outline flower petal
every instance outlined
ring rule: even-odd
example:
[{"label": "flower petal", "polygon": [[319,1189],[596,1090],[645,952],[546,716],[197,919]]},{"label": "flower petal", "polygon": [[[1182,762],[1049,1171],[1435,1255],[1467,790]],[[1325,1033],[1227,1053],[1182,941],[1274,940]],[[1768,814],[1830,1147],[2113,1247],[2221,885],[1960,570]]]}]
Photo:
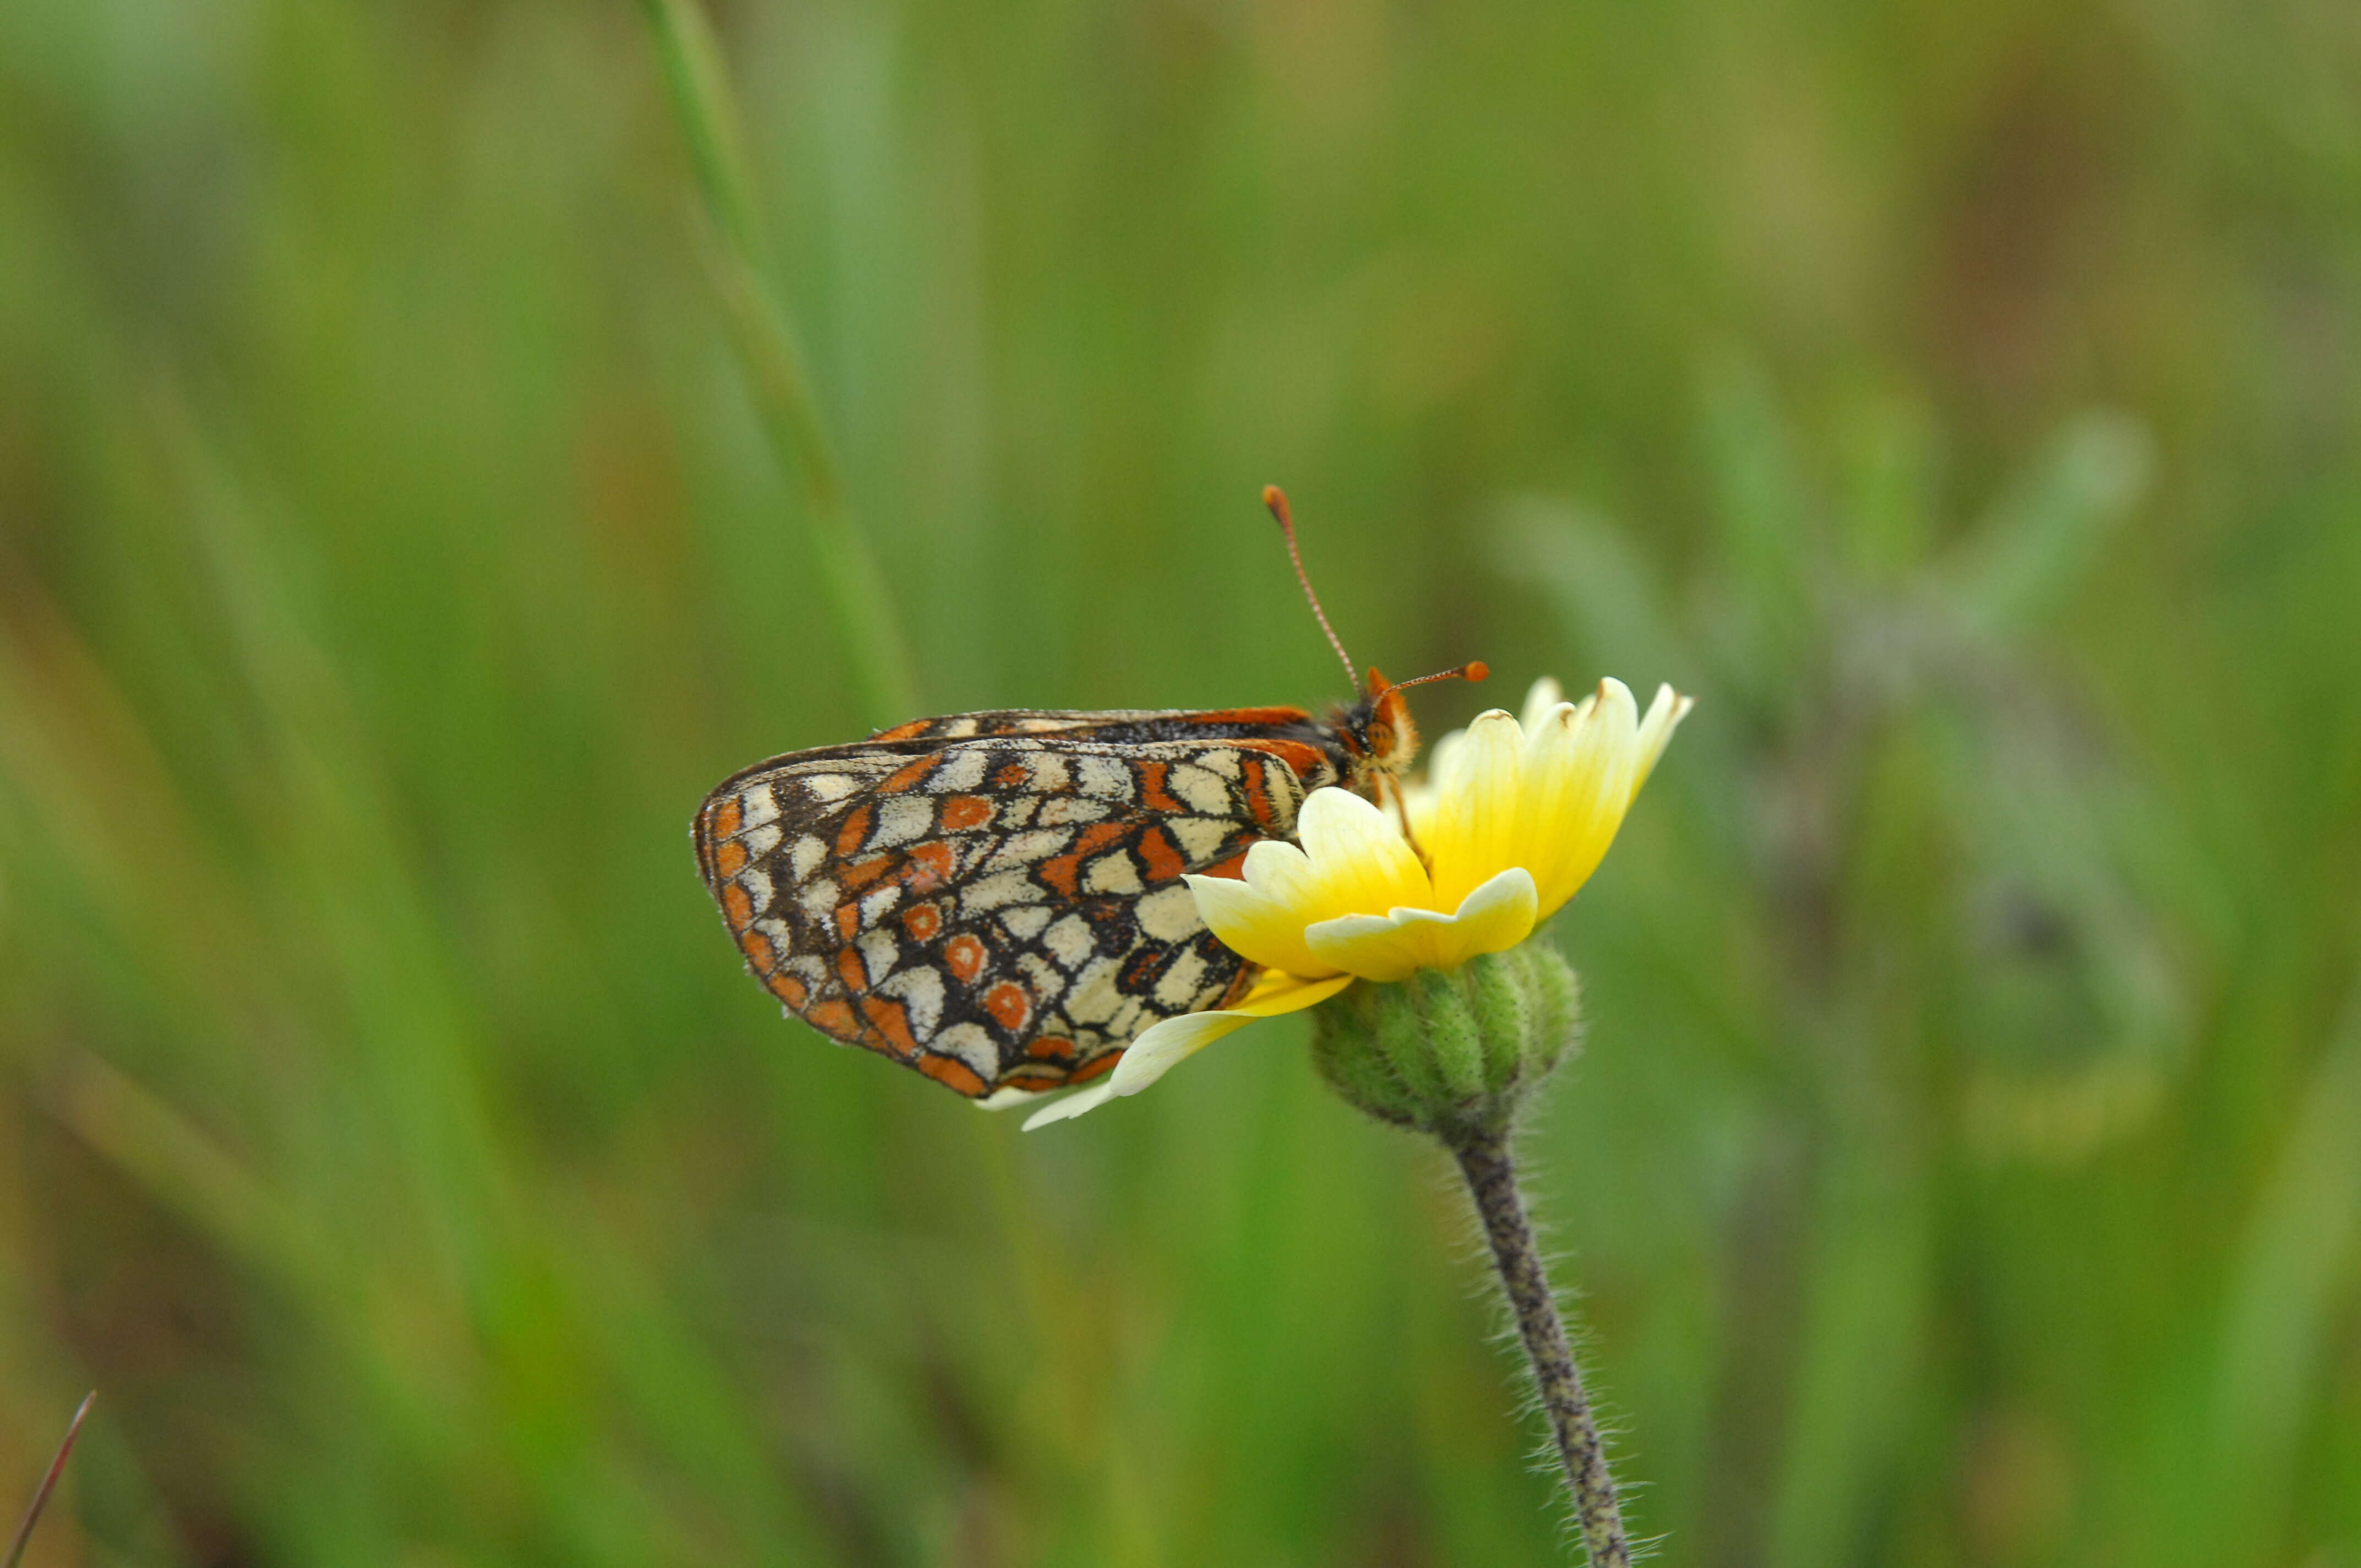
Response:
[{"label": "flower petal", "polygon": [[1243,880],[1188,875],[1201,917],[1224,945],[1256,963],[1289,972],[1316,975],[1333,971],[1314,959],[1301,942],[1305,908],[1321,907],[1318,879],[1308,859],[1294,845],[1266,839],[1250,847],[1244,863]]},{"label": "flower petal", "polygon": [[1519,761],[1523,733],[1514,718],[1497,708],[1477,717],[1453,756],[1451,773],[1437,780],[1438,798],[1434,818],[1423,844],[1432,861],[1434,907],[1454,908],[1479,884],[1517,861],[1512,852],[1518,827],[1517,803],[1521,789]]},{"label": "flower petal", "polygon": [[1162,1020],[1143,1032],[1127,1048],[1108,1080],[1109,1092],[1119,1095],[1135,1094],[1149,1087],[1175,1065],[1199,1050],[1256,1020],[1250,1015],[1229,1011],[1212,1011],[1183,1014]]},{"label": "flower petal", "polygon": [[1636,705],[1627,686],[1609,677],[1559,730],[1553,731],[1523,760],[1529,812],[1518,828],[1523,863],[1534,870],[1540,898],[1540,918],[1546,918],[1569,900],[1593,872],[1611,843],[1633,793],[1639,756]]},{"label": "flower petal", "polygon": [[1543,676],[1535,681],[1531,687],[1520,716],[1521,727],[1529,735],[1536,729],[1550,712],[1565,702],[1562,686],[1554,677]]},{"label": "flower petal", "polygon": [[1266,970],[1235,1006],[1226,1010],[1254,1018],[1271,1017],[1310,1008],[1342,991],[1358,977],[1345,975],[1309,980],[1279,971]]},{"label": "flower petal", "polygon": [[1433,891],[1425,871],[1391,818],[1368,800],[1346,790],[1332,787],[1314,791],[1304,803],[1298,818],[1298,838],[1332,906],[1311,917],[1428,901]]},{"label": "flower petal", "polygon": [[1695,698],[1678,694],[1667,683],[1658,688],[1650,708],[1639,726],[1639,762],[1631,790],[1634,796],[1649,777],[1667,746],[1675,729],[1695,705]]},{"label": "flower petal", "polygon": [[1450,916],[1425,908],[1396,907],[1384,916],[1355,915],[1319,923],[1306,930],[1306,940],[1319,957],[1362,978],[1382,981],[1400,981],[1419,968],[1454,968],[1482,953],[1503,950],[1523,940],[1536,926],[1537,895],[1533,876],[1522,867],[1509,867],[1480,884]]},{"label": "flower petal", "polygon": [[1254,1021],[1309,1007],[1345,989],[1355,978],[1346,974],[1310,981],[1268,971],[1238,1007],[1182,1014],[1160,1021],[1134,1039],[1110,1076],[1108,1085],[1114,1095],[1134,1095],[1155,1082],[1174,1065],[1222,1037]]},{"label": "flower petal", "polygon": [[1190,876],[1201,916],[1223,943],[1257,963],[1304,977],[1324,977],[1336,971],[1304,948],[1301,933],[1312,923],[1352,911],[1426,901],[1432,896],[1425,872],[1391,822],[1373,804],[1345,790],[1323,787],[1308,796],[1297,818],[1302,847],[1268,839],[1252,846],[1244,861],[1242,880]]},{"label": "flower petal", "polygon": [[1115,1093],[1111,1083],[1103,1082],[1087,1087],[1056,1099],[1029,1116],[1021,1126],[1023,1131],[1029,1132],[1056,1122],[1077,1117],[1106,1102]]}]

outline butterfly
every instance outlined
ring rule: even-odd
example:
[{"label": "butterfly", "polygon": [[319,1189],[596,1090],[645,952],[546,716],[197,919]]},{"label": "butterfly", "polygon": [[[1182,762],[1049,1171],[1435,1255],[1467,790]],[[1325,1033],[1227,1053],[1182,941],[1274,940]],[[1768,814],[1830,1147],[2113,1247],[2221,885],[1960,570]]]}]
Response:
[{"label": "butterfly", "polygon": [[[1245,993],[1257,971],[1205,928],[1183,875],[1235,876],[1255,842],[1292,838],[1298,808],[1312,789],[1339,784],[1382,803],[1418,748],[1403,690],[1435,679],[1484,679],[1485,666],[1477,663],[1395,685],[1371,668],[1357,700],[1321,718],[1291,706],[1194,710],[998,710],[913,719],[855,742],[775,756],[735,773],[709,793],[692,825],[698,868],[750,971],[789,1012],[834,1039],[889,1056],[971,1098],[1045,1091],[1087,1082],[1111,1069],[1131,1040],[1157,1020],[1220,1005]],[[1355,669],[1309,586],[1284,494],[1264,491],[1321,628],[1353,676]]]}]

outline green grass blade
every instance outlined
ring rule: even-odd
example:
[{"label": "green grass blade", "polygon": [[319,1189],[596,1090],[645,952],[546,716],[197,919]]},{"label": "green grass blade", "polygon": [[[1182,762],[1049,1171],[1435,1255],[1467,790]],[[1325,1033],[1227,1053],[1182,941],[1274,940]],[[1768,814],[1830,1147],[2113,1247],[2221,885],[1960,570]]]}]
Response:
[{"label": "green grass blade", "polygon": [[707,264],[761,422],[782,467],[803,485],[807,543],[818,565],[820,584],[853,670],[864,714],[880,727],[914,715],[919,707],[913,662],[882,571],[856,520],[807,365],[788,316],[763,278],[767,247],[743,148],[741,125],[717,40],[697,0],[644,0],[673,104],[690,150],[710,232]]}]

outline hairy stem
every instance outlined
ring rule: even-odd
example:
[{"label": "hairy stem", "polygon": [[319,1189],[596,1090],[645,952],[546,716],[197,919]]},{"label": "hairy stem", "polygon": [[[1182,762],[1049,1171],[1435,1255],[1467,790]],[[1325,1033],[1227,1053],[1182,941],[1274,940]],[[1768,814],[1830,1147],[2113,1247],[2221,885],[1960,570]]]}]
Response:
[{"label": "hairy stem", "polygon": [[1512,1307],[1543,1405],[1549,1418],[1592,1568],[1629,1568],[1631,1555],[1605,1453],[1525,1212],[1504,1133],[1479,1133],[1454,1142],[1453,1148],[1486,1229],[1494,1259]]}]

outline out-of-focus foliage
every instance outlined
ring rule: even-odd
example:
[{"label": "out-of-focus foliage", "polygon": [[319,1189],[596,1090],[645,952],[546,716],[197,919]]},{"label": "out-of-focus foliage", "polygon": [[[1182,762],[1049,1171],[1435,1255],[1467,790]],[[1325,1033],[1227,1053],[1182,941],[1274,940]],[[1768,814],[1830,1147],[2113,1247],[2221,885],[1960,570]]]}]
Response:
[{"label": "out-of-focus foliage", "polygon": [[[1356,652],[1399,674],[1486,657],[1508,689],[1421,694],[1434,729],[1541,673],[1675,682],[1702,699],[1611,858],[1557,927],[1591,997],[1591,1040],[1529,1135],[1645,1531],[1678,1563],[2354,1567],[2361,1535],[2361,23],[2329,0],[1939,4],[793,3],[717,11],[770,242],[760,279],[794,313],[850,499],[901,609],[927,707],[1314,702],[1339,687],[1255,498],[1289,485],[1315,576]],[[762,754],[857,734],[862,674],[818,593],[806,489],[776,464],[714,288],[689,152],[642,16],[628,4],[21,0],[0,7],[0,1501],[30,1484],[84,1387],[103,1396],[33,1563],[1496,1564],[1563,1557],[1444,1169],[1317,1087],[1296,1026],[1191,1064],[1148,1096],[1036,1136],[780,1018],[741,974],[690,866],[685,824],[708,784]]]}]

